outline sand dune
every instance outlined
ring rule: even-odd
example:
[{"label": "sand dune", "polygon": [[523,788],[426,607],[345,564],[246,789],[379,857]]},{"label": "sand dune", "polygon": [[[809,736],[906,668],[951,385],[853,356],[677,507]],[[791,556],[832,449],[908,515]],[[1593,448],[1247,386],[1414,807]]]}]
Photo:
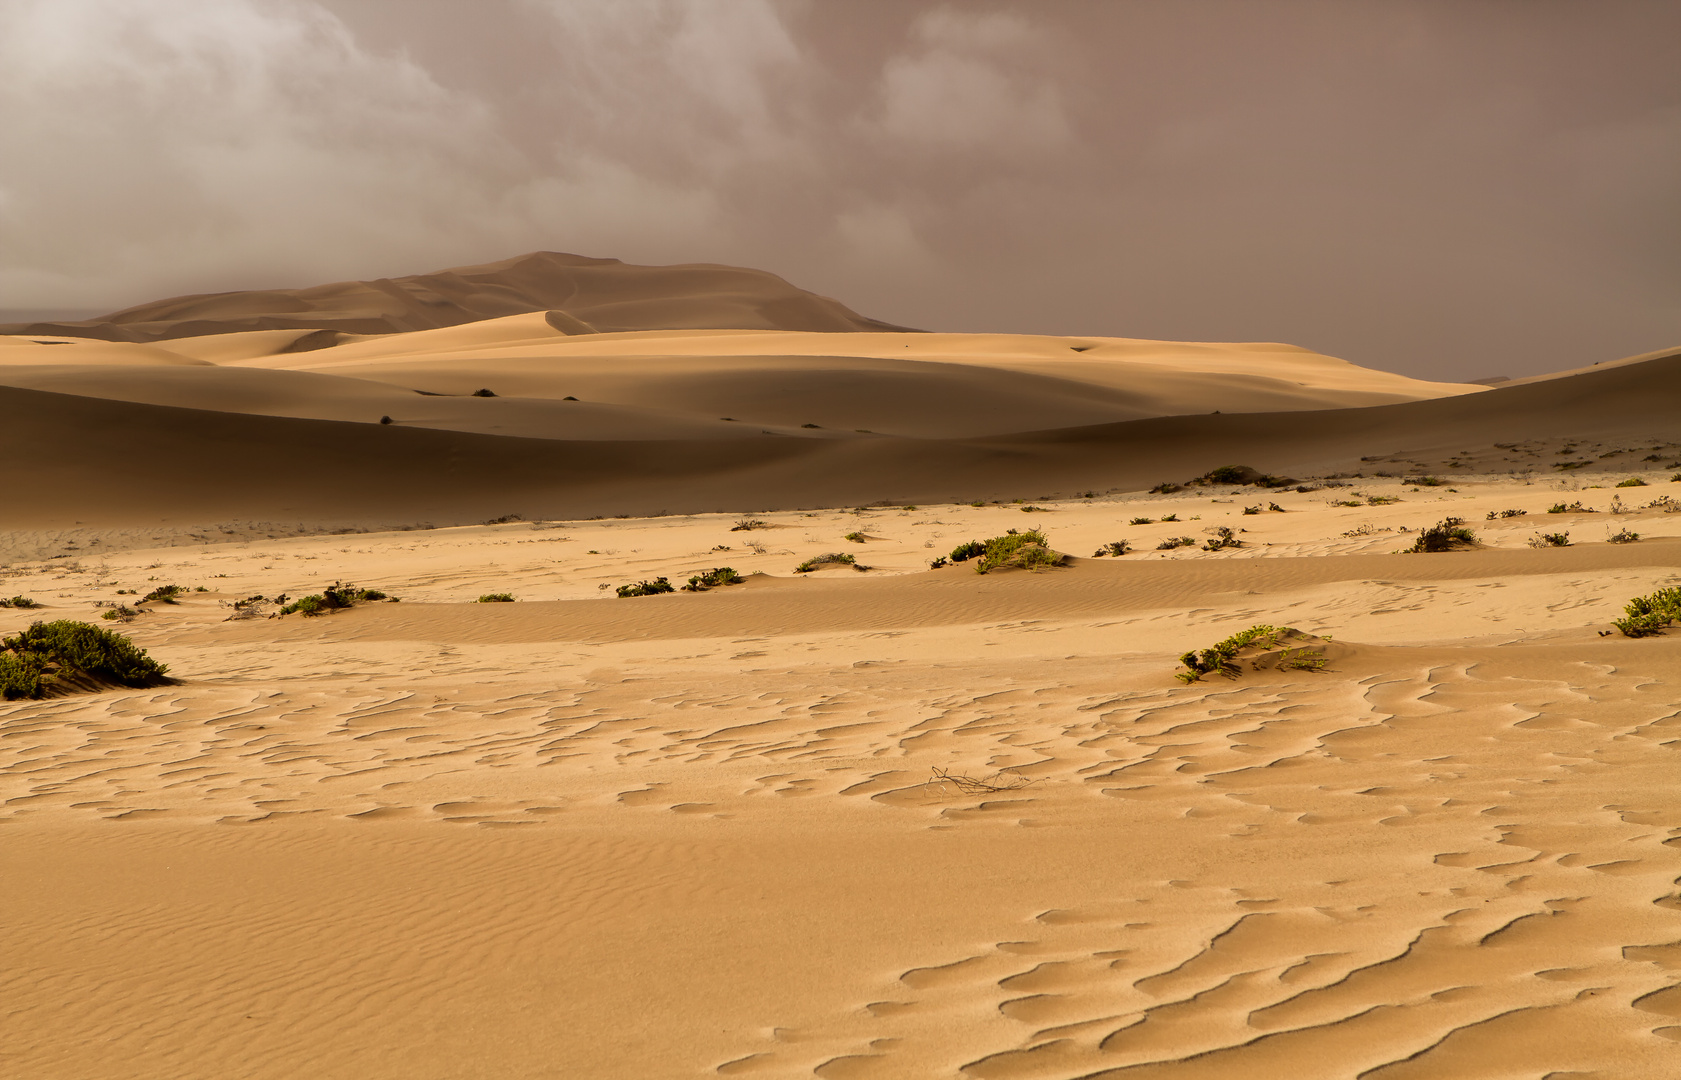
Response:
[{"label": "sand dune", "polygon": [[557,321],[576,333],[682,327],[721,327],[837,331],[905,329],[859,316],[836,301],[810,293],[764,271],[708,264],[645,266],[554,252],[537,252],[497,262],[399,278],[337,283],[306,288],[234,292],[179,297],[136,306],[86,321],[0,325],[0,334],[40,336],[59,334],[117,341],[149,341],[235,332],[302,328],[360,334],[380,334],[453,325],[524,312],[554,310],[564,313]]}]

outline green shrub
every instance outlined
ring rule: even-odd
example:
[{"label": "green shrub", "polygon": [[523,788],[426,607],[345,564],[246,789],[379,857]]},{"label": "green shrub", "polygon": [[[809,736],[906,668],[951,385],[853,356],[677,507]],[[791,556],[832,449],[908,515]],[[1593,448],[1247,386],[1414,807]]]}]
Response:
[{"label": "green shrub", "polygon": [[1164,515],[1158,520],[1164,523],[1169,523],[1178,522],[1179,519],[1176,513]]},{"label": "green shrub", "polygon": [[1133,517],[1129,522],[1130,525],[1136,526],[1153,524],[1154,520],[1150,518],[1141,516],[1139,517]]},{"label": "green shrub", "polygon": [[839,564],[850,565],[859,570],[865,570],[869,568],[857,564],[855,557],[849,553],[826,553],[805,561],[795,568],[795,573],[810,573],[822,566]]},{"label": "green shrub", "polygon": [[1247,506],[1242,509],[1242,514],[1246,516],[1252,516],[1259,515],[1262,511],[1262,507],[1258,504],[1253,506]]},{"label": "green shrub", "polygon": [[1094,553],[1094,557],[1116,556],[1117,557],[1126,555],[1129,550],[1129,543],[1123,540],[1103,544]]},{"label": "green shrub", "polygon": [[1242,672],[1236,658],[1240,650],[1251,647],[1266,649],[1275,648],[1283,635],[1291,629],[1259,624],[1238,633],[1206,649],[1187,652],[1179,660],[1186,670],[1175,674],[1176,679],[1187,684],[1197,682],[1206,675],[1218,673],[1229,678],[1235,678]]},{"label": "green shrub", "polygon": [[769,528],[770,524],[760,519],[752,518],[737,519],[737,521],[730,531],[748,531]]},{"label": "green shrub", "polygon": [[929,561],[929,565],[930,569],[938,569],[948,565],[949,559],[945,556],[939,556]]},{"label": "green shrub", "polygon": [[1508,519],[1527,515],[1527,511],[1522,509],[1505,509],[1507,510],[1489,511],[1486,516],[1486,520]]},{"label": "green shrub", "polygon": [[1378,506],[1395,504],[1401,501],[1398,497],[1377,495],[1377,496],[1366,496],[1366,504],[1370,506]]},{"label": "green shrub", "polygon": [[975,567],[978,573],[985,574],[994,570],[1016,567],[1031,570],[1060,565],[1065,557],[1051,550],[1044,534],[1035,528],[1024,531],[1011,530],[1006,534],[985,541],[985,551]]},{"label": "green shrub", "polygon": [[159,602],[167,604],[175,604],[177,596],[186,591],[184,587],[172,584],[156,588],[141,598],[140,603]]},{"label": "green shrub", "polygon": [[1431,475],[1424,475],[1420,476],[1403,478],[1402,483],[1418,486],[1429,487],[1440,486],[1445,482]]},{"label": "green shrub", "polygon": [[1626,488],[1647,486],[1647,482],[1640,478],[1636,477],[1627,479],[1614,486],[1620,488]]},{"label": "green shrub", "polygon": [[43,677],[68,678],[81,675],[124,686],[149,687],[167,682],[167,667],[157,663],[123,636],[84,622],[61,620],[48,623],[35,623],[20,634],[0,640],[0,694],[9,699],[41,696],[44,690]]},{"label": "green shrub", "polygon": [[136,617],[138,612],[124,604],[120,604],[103,612],[101,618],[107,620],[129,621]]},{"label": "green shrub", "polygon": [[1202,485],[1251,485],[1267,487],[1280,487],[1292,484],[1296,481],[1264,474],[1248,466],[1236,465],[1229,465],[1214,469],[1193,481]]},{"label": "green shrub", "polygon": [[476,602],[479,603],[511,603],[516,601],[512,594],[503,592],[505,593],[493,593],[481,595]]},{"label": "green shrub", "polygon": [[1182,485],[1168,482],[1163,482],[1148,490],[1150,494],[1172,494],[1183,490]]},{"label": "green shrub", "polygon": [[1436,525],[1422,530],[1413,546],[1407,550],[1411,553],[1429,553],[1444,552],[1475,545],[1477,541],[1474,532],[1464,526],[1463,519],[1449,516]]},{"label": "green shrub", "polygon": [[10,598],[0,599],[0,607],[26,609],[34,609],[43,606],[29,597],[18,595]]},{"label": "green shrub", "polygon": [[1530,538],[1528,542],[1530,547],[1539,548],[1572,546],[1568,531],[1552,533],[1542,533]]},{"label": "green shrub", "polygon": [[1632,543],[1640,540],[1640,534],[1633,532],[1625,527],[1617,532],[1608,534],[1607,540],[1609,543],[1618,544]]},{"label": "green shrub", "polygon": [[1552,514],[1575,513],[1591,513],[1596,511],[1591,508],[1584,507],[1579,500],[1566,504],[1561,502],[1554,504],[1548,508],[1547,513]]},{"label": "green shrub", "polygon": [[676,590],[665,577],[659,577],[651,581],[645,580],[618,587],[616,592],[619,598],[655,595],[665,593],[671,593]]},{"label": "green shrub", "polygon": [[1653,636],[1681,618],[1681,587],[1671,587],[1658,590],[1646,596],[1633,598],[1625,606],[1625,618],[1614,621],[1614,625],[1624,636],[1631,637]]},{"label": "green shrub", "polygon": [[363,589],[336,581],[320,594],[307,595],[281,608],[279,614],[284,615],[298,613],[307,616],[313,616],[349,608],[360,602],[369,602],[390,599],[385,593],[376,589]]},{"label": "green shrub", "polygon": [[950,561],[954,563],[963,562],[984,555],[987,546],[979,541],[970,541],[959,545],[948,555]]},{"label": "green shrub", "polygon": [[698,592],[705,591],[711,588],[740,583],[744,579],[731,567],[716,567],[689,578],[687,584],[683,587],[684,591]]},{"label": "green shrub", "polygon": [[855,531],[845,535],[844,539],[850,542],[859,543],[866,543],[868,538],[864,533]]},{"label": "green shrub", "polygon": [[1170,550],[1181,547],[1195,547],[1197,542],[1194,538],[1183,536],[1175,538],[1168,538],[1157,545],[1157,550]]},{"label": "green shrub", "polygon": [[1359,500],[1332,500],[1330,504],[1334,507],[1346,507],[1357,508],[1365,505]]},{"label": "green shrub", "polygon": [[1243,542],[1237,538],[1231,527],[1221,526],[1215,528],[1215,534],[1204,543],[1204,550],[1215,551],[1227,548],[1235,548],[1243,546]]}]

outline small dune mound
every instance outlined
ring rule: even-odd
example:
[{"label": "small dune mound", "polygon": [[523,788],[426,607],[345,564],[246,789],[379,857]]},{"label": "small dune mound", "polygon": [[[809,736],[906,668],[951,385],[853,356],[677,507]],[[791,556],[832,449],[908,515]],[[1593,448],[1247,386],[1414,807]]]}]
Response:
[{"label": "small dune mound", "polygon": [[158,663],[122,635],[83,622],[60,620],[48,623],[36,623],[17,635],[0,639],[0,696],[8,700],[59,696],[80,692],[95,692],[122,687],[139,688],[169,684],[166,666]]}]

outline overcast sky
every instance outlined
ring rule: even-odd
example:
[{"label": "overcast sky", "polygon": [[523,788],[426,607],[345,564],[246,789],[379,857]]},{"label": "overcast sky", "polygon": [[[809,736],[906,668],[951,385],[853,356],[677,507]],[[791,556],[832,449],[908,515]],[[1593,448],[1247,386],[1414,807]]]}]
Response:
[{"label": "overcast sky", "polygon": [[929,329],[1292,342],[1373,366],[1444,379],[1530,374],[1681,344],[1681,4],[1673,0],[1016,0],[0,0],[0,309],[110,309],[174,294],[410,274],[546,248],[645,263],[720,262],[768,269],[874,317]]}]

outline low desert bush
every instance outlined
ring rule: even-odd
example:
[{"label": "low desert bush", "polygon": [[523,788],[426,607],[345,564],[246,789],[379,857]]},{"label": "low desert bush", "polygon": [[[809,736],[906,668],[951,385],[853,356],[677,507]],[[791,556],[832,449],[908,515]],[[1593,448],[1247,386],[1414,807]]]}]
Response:
[{"label": "low desert bush", "polygon": [[855,557],[849,553],[825,553],[803,562],[795,568],[794,573],[810,573],[825,565],[849,565],[859,570],[865,570],[869,568],[857,563]]},{"label": "low desert bush", "polygon": [[1548,508],[1547,513],[1552,514],[1575,513],[1590,513],[1597,512],[1593,508],[1585,507],[1579,500],[1566,504],[1562,502],[1556,503]]},{"label": "low desert bush", "polygon": [[1171,523],[1180,521],[1176,513],[1175,512],[1171,514],[1163,515],[1159,520],[1164,523]]},{"label": "low desert bush", "polygon": [[683,587],[683,591],[699,592],[714,588],[740,583],[744,579],[731,567],[716,567],[689,578],[687,584]]},{"label": "low desert bush", "polygon": [[[1163,482],[1148,490],[1150,494],[1172,494],[1183,490],[1182,485],[1168,482]],[[1681,478],[1681,474],[1678,474],[1678,478]]]},{"label": "low desert bush", "polygon": [[1625,617],[1613,623],[1624,636],[1631,637],[1653,636],[1681,618],[1681,587],[1670,587],[1658,590],[1648,595],[1631,599],[1625,606]]},{"label": "low desert bush", "polygon": [[939,556],[929,561],[929,565],[930,569],[938,569],[948,565],[949,559],[945,556]]},{"label": "low desert bush", "polygon": [[1615,486],[1619,488],[1627,488],[1648,486],[1645,480],[1637,477],[1626,479]]},{"label": "low desert bush", "polygon": [[737,519],[737,521],[730,531],[748,531],[769,528],[769,523],[760,519],[752,518]]},{"label": "low desert bush", "polygon": [[1216,551],[1228,548],[1235,548],[1243,546],[1243,542],[1237,538],[1233,529],[1225,526],[1218,526],[1213,531],[1213,535],[1202,545],[1205,551]]},{"label": "low desert bush", "polygon": [[1139,516],[1141,517],[1133,517],[1129,522],[1130,525],[1136,526],[1153,524],[1155,519]]},{"label": "low desert bush", "polygon": [[171,604],[177,603],[176,598],[183,592],[187,591],[184,587],[172,584],[156,588],[141,598],[140,603],[156,602]]},{"label": "low desert bush", "polygon": [[1050,549],[1043,533],[1036,529],[1024,531],[1011,530],[1004,535],[991,538],[985,542],[985,550],[975,566],[979,574],[1012,567],[1034,570],[1060,565],[1065,557]]},{"label": "low desert bush", "polygon": [[103,612],[101,619],[127,622],[136,617],[138,612],[124,604],[120,604]]},{"label": "low desert bush", "polygon": [[844,539],[850,542],[858,543],[862,544],[867,542],[867,536],[861,532],[854,531],[845,535]]},{"label": "low desert bush", "polygon": [[1539,533],[1528,540],[1529,547],[1542,548],[1572,546],[1568,531],[1551,533]]},{"label": "low desert bush", "polygon": [[[1176,679],[1187,684],[1195,683],[1208,674],[1219,674],[1229,678],[1236,678],[1242,671],[1237,659],[1239,651],[1248,648],[1271,649],[1277,647],[1285,636],[1295,632],[1290,628],[1260,624],[1242,631],[1206,649],[1187,652],[1179,660],[1187,670],[1175,673]],[[1277,666],[1294,670],[1322,670],[1328,661],[1322,654],[1304,647],[1298,650],[1285,649]]]},{"label": "low desert bush", "polygon": [[477,599],[476,603],[511,603],[516,601],[512,594],[503,592],[505,593],[491,593],[482,595]]},{"label": "low desert bush", "polygon": [[1486,516],[1486,520],[1508,519],[1527,515],[1527,511],[1522,509],[1507,509],[1495,511],[1491,509]]},{"label": "low desert bush", "polygon": [[1170,550],[1181,547],[1195,547],[1197,542],[1193,537],[1172,537],[1168,538],[1157,545],[1157,550]]},{"label": "low desert bush", "polygon": [[286,615],[295,613],[310,616],[329,614],[352,607],[361,602],[371,602],[389,599],[386,593],[376,589],[363,589],[353,585],[336,581],[320,594],[307,595],[280,608],[279,615]]},{"label": "low desert bush", "polygon": [[29,597],[19,595],[8,598],[0,598],[0,608],[34,609],[43,606]]},{"label": "low desert bush", "polygon": [[1632,531],[1625,527],[1614,533],[1608,533],[1607,542],[1615,544],[1623,544],[1635,542],[1640,540],[1640,534]]},{"label": "low desert bush", "polygon": [[1258,504],[1253,506],[1247,506],[1242,509],[1242,514],[1246,516],[1252,516],[1259,515],[1262,511],[1262,507]]},{"label": "low desert bush", "polygon": [[17,635],[0,639],[0,696],[7,699],[38,698],[49,688],[46,679],[69,682],[79,676],[127,687],[149,687],[167,683],[167,666],[157,663],[125,637],[87,623],[63,620],[47,623],[36,623]]},{"label": "low desert bush", "polygon": [[1370,506],[1378,506],[1395,504],[1401,501],[1400,497],[1392,496],[1375,495],[1366,497],[1366,504]]},{"label": "low desert bush", "polygon": [[621,586],[616,589],[617,596],[621,598],[655,595],[675,592],[675,587],[664,577],[659,577],[651,581],[645,580]]},{"label": "low desert bush", "polygon": [[1357,508],[1365,505],[1359,500],[1331,500],[1330,505],[1334,507],[1344,507]]},{"label": "low desert bush", "polygon": [[1436,525],[1421,530],[1413,546],[1407,550],[1411,553],[1431,553],[1451,551],[1475,545],[1477,541],[1474,532],[1464,526],[1463,518],[1447,517]]},{"label": "low desert bush", "polygon": [[963,562],[984,555],[987,546],[981,541],[969,541],[959,545],[952,550],[948,557],[952,563]]},{"label": "low desert bush", "polygon": [[1403,478],[1402,483],[1418,486],[1429,487],[1443,486],[1444,481],[1431,475],[1422,475],[1420,476]]},{"label": "low desert bush", "polygon": [[1095,551],[1093,557],[1123,556],[1129,552],[1129,543],[1124,540],[1104,544]]},{"label": "low desert bush", "polygon": [[1281,478],[1262,473],[1248,466],[1236,465],[1229,465],[1214,469],[1192,482],[1201,485],[1249,485],[1265,487],[1281,487],[1295,484],[1294,479]]}]

